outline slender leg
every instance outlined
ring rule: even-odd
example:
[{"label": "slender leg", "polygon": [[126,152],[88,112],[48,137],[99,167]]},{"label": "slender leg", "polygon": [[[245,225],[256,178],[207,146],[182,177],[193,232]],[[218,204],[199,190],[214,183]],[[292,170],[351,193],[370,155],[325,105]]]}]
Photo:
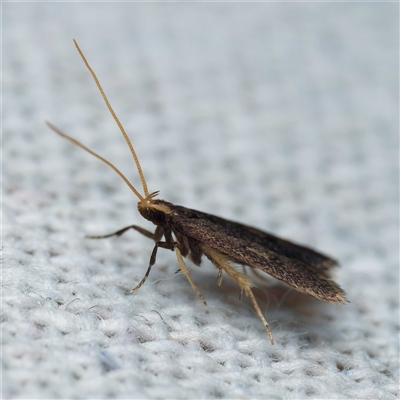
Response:
[{"label": "slender leg", "polygon": [[218,270],[217,285],[220,286],[221,286],[222,282],[222,269],[220,269]]},{"label": "slender leg", "polygon": [[126,227],[110,234],[96,236],[92,235],[87,235],[84,237],[91,239],[101,239],[110,237],[115,236],[119,236],[126,232],[127,230],[132,229],[133,229],[139,232],[145,236],[151,239],[155,238],[154,237],[154,233],[151,232],[146,230],[145,229],[135,225],[131,225],[131,226]]},{"label": "slender leg", "polygon": [[163,235],[163,231],[161,227],[157,227],[154,233],[151,232],[145,229],[135,225],[131,225],[131,226],[126,227],[110,234],[97,236],[91,235],[86,235],[85,238],[94,239],[99,239],[108,238],[114,236],[120,236],[124,233],[130,229],[133,229],[137,231],[147,237],[156,241],[159,241]]},{"label": "slender leg", "polygon": [[157,251],[159,247],[168,249],[173,250],[174,248],[174,244],[166,242],[162,242],[158,241],[159,242],[156,242],[151,255],[149,265],[147,270],[143,278],[140,283],[129,292],[129,293],[133,293],[137,291],[145,282],[149,274],[152,267],[155,263],[156,259]]},{"label": "slender leg", "polygon": [[235,280],[241,288],[241,292],[245,291],[245,294],[249,297],[256,312],[259,317],[263,323],[268,333],[270,340],[271,344],[274,344],[274,340],[270,328],[261,311],[259,307],[251,289],[252,285],[253,285],[251,281],[245,274],[240,272],[229,263],[229,258],[216,250],[204,245],[202,248],[204,253],[210,260],[219,270],[223,270]]},{"label": "slender leg", "polygon": [[192,287],[195,291],[202,301],[204,305],[207,305],[205,300],[203,296],[197,287],[192,280],[189,274],[189,272],[185,263],[182,257],[180,250],[178,246],[178,243],[175,243],[175,250],[178,262],[180,269],[184,275],[185,275]]},{"label": "slender leg", "polygon": [[264,317],[260,309],[252,291],[250,287],[244,290],[246,294],[250,299],[257,314],[263,323],[267,331],[272,345],[274,344],[274,340],[270,329],[268,323]]}]

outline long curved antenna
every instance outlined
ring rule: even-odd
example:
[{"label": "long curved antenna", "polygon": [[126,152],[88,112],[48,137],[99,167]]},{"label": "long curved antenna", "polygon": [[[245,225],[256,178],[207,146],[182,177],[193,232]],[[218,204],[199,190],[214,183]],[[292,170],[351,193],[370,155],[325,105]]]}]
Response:
[{"label": "long curved antenna", "polygon": [[52,124],[46,120],[48,127],[58,134],[89,153],[96,157],[102,161],[114,170],[125,182],[129,187],[141,201],[145,200],[143,197],[135,188],[124,175],[121,171],[110,162],[98,154],[91,150],[81,143],[75,139],[69,136],[56,127]]},{"label": "long curved antenna", "polygon": [[[97,87],[101,94],[105,103],[113,118],[117,124],[127,143],[135,162],[139,175],[141,181],[145,196],[145,198],[148,198],[149,194],[146,182],[140,164],[139,160],[136,154],[132,144],[128,136],[116,114],[111,106],[105,93],[96,75],[90,66],[79,46],[75,39],[72,39],[79,53],[87,68],[91,74],[95,82]],[[77,144],[81,147],[88,151],[83,145]],[[71,139],[65,135],[64,137]],[[96,157],[101,158],[96,155]],[[136,195],[136,189],[135,192]]]}]

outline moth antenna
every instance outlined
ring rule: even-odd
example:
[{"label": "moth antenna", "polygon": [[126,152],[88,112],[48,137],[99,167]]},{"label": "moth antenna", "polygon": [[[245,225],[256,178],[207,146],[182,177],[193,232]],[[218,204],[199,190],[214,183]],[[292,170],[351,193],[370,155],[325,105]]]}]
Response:
[{"label": "moth antenna", "polygon": [[140,200],[140,201],[144,201],[145,199],[134,187],[120,170],[110,162],[98,154],[91,150],[80,142],[61,131],[61,130],[46,120],[48,127],[61,136],[89,153],[102,161],[114,170],[124,181]]},{"label": "moth antenna", "polygon": [[[73,39],[76,48],[87,68],[91,74],[102,97],[108,109],[123,135],[126,142],[130,150],[135,162],[139,175],[145,195],[145,199],[149,199],[149,194],[146,181],[138,158],[131,142],[126,132],[108,100],[108,99],[96,75],[86,59],[83,53],[75,39]],[[143,199],[142,195],[141,197],[142,201]],[[136,189],[135,192],[136,195]]]}]

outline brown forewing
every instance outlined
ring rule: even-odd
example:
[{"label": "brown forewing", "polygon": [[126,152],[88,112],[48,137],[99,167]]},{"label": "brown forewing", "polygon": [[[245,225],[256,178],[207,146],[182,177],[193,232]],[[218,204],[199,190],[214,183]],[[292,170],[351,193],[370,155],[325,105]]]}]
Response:
[{"label": "brown forewing", "polygon": [[335,303],[347,302],[344,291],[335,282],[330,279],[330,271],[337,265],[336,261],[316,251],[274,236],[254,228],[205,213],[167,203],[172,212],[170,223],[171,229],[179,234],[211,247],[228,256],[230,260],[259,269],[284,282],[293,287],[297,290],[324,301]]}]

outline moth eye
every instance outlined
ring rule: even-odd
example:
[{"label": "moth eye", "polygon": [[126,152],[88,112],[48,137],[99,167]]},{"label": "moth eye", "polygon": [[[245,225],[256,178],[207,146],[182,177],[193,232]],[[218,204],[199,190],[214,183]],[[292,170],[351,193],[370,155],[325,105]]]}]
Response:
[{"label": "moth eye", "polygon": [[157,210],[153,212],[153,219],[155,223],[163,223],[165,221],[166,215],[164,212]]}]

